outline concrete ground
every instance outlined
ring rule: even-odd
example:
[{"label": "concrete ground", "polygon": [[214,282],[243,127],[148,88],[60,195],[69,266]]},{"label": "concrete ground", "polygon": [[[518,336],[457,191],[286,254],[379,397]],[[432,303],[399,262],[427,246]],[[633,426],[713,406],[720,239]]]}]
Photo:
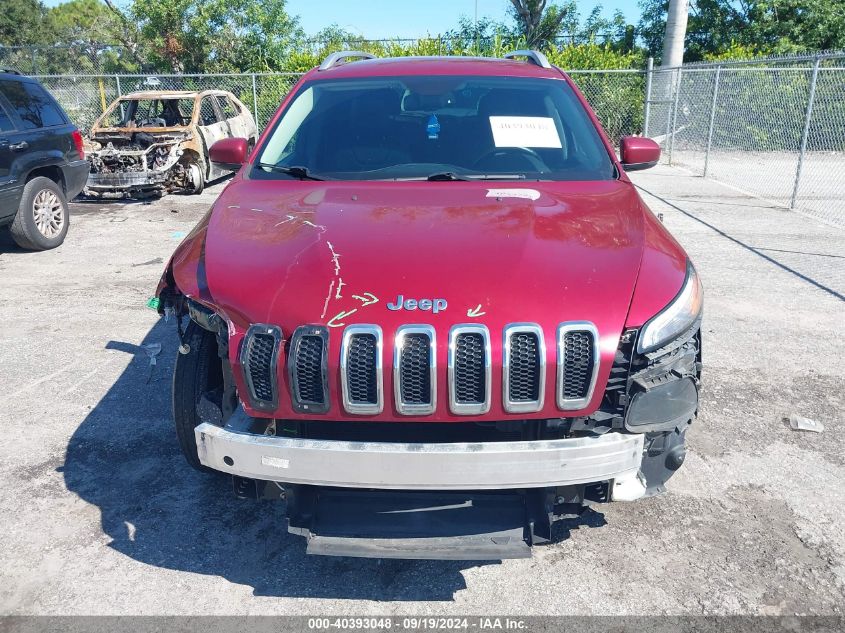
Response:
[{"label": "concrete ground", "polygon": [[[233,500],[227,480],[190,471],[178,450],[169,412],[170,375],[176,346],[175,328],[144,307],[172,250],[210,205],[221,184],[196,197],[171,196],[151,204],[74,204],[70,234],[62,248],[43,253],[20,252],[5,233],[0,238],[0,371],[5,397],[0,413],[2,457],[0,468],[0,613],[7,614],[587,614],[738,614],[845,613],[845,249],[845,233],[677,170],[660,167],[634,175],[647,201],[694,258],[705,285],[704,382],[700,418],[688,435],[690,455],[664,495],[635,503],[604,505],[562,543],[536,549],[533,559],[495,563],[395,561],[305,557],[303,539],[286,534],[281,505]],[[793,412],[824,422],[822,434],[793,432],[783,420]],[[141,344],[159,342],[164,347],[153,368]]]},{"label": "concrete ground", "polygon": [[[797,148],[794,152],[761,152],[713,150],[710,154],[708,176],[723,183],[788,208],[791,203],[799,159]],[[845,152],[807,152],[802,168],[796,201],[796,210],[812,218],[845,229],[845,198],[842,194],[842,183],[845,176]],[[672,153],[672,164],[687,169],[696,175],[704,175],[705,153],[699,148],[676,148]]]}]

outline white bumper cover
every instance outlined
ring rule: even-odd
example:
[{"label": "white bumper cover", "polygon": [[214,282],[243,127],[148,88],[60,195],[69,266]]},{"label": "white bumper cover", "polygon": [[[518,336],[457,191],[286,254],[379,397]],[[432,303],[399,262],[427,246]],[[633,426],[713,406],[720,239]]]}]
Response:
[{"label": "white bumper cover", "polygon": [[[336,441],[262,436],[228,429],[205,423],[195,429],[199,460],[207,467],[242,477],[287,483],[335,487],[411,490],[458,490],[511,489],[562,486],[611,480],[636,481],[643,453],[643,436],[610,432],[601,436],[552,440],[508,442],[458,443],[392,443]],[[627,499],[633,495],[618,495]]]}]

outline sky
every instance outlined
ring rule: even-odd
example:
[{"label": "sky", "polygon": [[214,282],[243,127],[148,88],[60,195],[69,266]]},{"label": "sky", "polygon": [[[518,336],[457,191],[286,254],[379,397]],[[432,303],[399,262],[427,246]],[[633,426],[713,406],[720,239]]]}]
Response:
[{"label": "sky", "polygon": [[[287,5],[289,13],[300,16],[302,26],[307,34],[313,34],[325,27],[333,24],[369,39],[402,38],[413,38],[439,34],[454,28],[461,14],[473,19],[477,7],[479,18],[488,17],[497,20],[507,20],[510,0],[288,0]],[[636,0],[578,0],[578,6],[583,20],[596,4],[601,4],[608,18],[617,9],[621,10],[629,23],[637,23],[639,12]],[[60,4],[63,0],[45,0],[48,7]]]},{"label": "sky", "polygon": [[[487,17],[497,20],[507,20],[510,0],[363,0],[288,0],[287,5],[289,12],[300,16],[302,26],[307,33],[312,34],[333,23],[353,33],[362,34],[369,39],[422,37],[428,34],[437,35],[455,27],[461,14],[474,19],[477,4],[478,18]],[[604,0],[588,1],[578,0],[578,6],[583,20],[596,4],[601,4],[608,18],[617,9],[621,10],[629,23],[637,23],[639,12],[636,0]]]}]

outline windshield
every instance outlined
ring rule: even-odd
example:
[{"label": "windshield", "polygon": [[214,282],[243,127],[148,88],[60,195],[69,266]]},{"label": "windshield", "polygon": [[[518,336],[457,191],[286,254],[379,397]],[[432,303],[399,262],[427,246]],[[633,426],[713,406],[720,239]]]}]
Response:
[{"label": "windshield", "polygon": [[304,84],[273,128],[252,171],[252,178],[300,178],[307,173],[308,177],[352,180],[427,179],[442,180],[483,178],[509,180],[603,180],[615,177],[614,167],[592,121],[567,83],[562,80],[510,77],[412,76],[314,81]]},{"label": "windshield", "polygon": [[194,98],[172,98],[168,99],[150,98],[148,99],[133,99],[121,100],[114,109],[105,116],[101,124],[102,127],[113,127],[117,128],[126,127],[167,127],[184,126],[190,124],[194,105]]}]

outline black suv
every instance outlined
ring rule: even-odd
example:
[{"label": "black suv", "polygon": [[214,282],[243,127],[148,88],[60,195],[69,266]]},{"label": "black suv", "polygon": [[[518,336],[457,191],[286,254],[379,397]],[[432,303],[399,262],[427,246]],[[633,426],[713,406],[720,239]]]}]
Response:
[{"label": "black suv", "polygon": [[57,247],[63,242],[68,231],[69,219],[67,200],[76,196],[84,187],[90,167],[85,158],[81,134],[52,96],[34,79],[22,76],[17,72],[0,70],[0,227],[9,224],[12,236],[19,246],[26,249],[43,250]]}]

